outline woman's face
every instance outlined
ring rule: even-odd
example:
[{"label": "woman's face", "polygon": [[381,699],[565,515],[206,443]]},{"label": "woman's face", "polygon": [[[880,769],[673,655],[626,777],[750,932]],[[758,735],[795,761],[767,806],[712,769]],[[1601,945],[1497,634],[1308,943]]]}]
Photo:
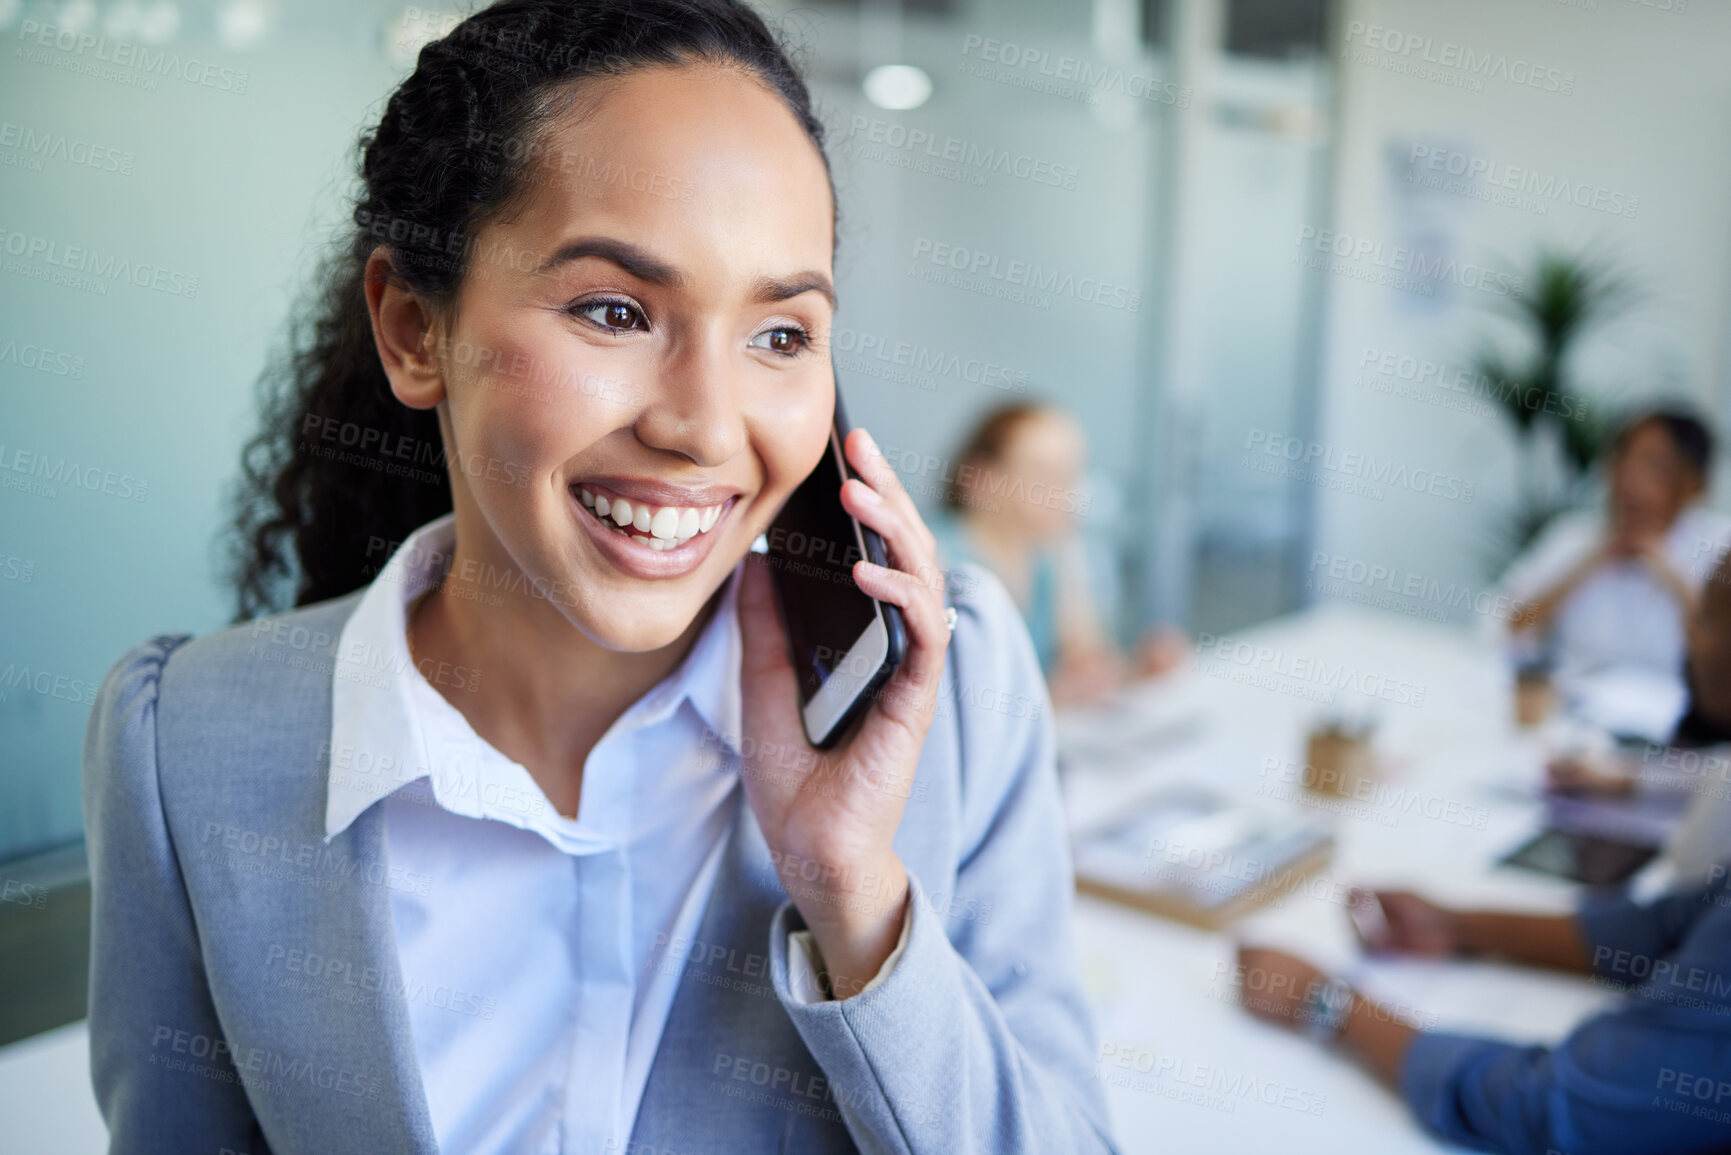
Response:
[{"label": "woman's face", "polygon": [[458,517],[459,553],[524,575],[571,623],[609,650],[645,652],[676,641],[826,448],[835,388],[827,349],[833,313],[831,193],[820,157],[781,99],[737,69],[696,66],[646,69],[581,88],[578,102],[535,144],[536,169],[522,202],[477,232],[442,356],[448,408],[445,427]]},{"label": "woman's face", "polygon": [[1065,413],[1047,409],[1017,423],[1009,435],[1000,459],[979,469],[970,488],[974,506],[1007,519],[1021,536],[1033,542],[1048,542],[1062,537],[1069,531],[1086,462],[1086,443],[1080,426]]}]

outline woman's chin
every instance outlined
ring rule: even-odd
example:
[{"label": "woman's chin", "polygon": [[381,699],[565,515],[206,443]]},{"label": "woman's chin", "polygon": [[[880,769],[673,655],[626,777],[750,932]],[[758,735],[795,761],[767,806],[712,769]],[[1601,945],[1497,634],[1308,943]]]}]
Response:
[{"label": "woman's chin", "polygon": [[688,605],[667,604],[673,599],[662,598],[598,597],[586,611],[573,616],[578,629],[597,645],[616,653],[648,653],[674,645],[684,636],[694,621],[703,611],[708,599],[697,600]]}]

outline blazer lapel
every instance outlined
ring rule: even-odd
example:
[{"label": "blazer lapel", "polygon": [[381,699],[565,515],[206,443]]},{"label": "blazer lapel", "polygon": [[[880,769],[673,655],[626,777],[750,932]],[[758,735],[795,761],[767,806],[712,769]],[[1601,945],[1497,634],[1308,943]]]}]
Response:
[{"label": "blazer lapel", "polygon": [[[382,807],[373,805],[326,845],[323,839],[325,789],[321,780],[314,790],[304,774],[252,774],[244,787],[215,759],[201,767],[212,800],[246,790],[246,811],[257,820],[187,822],[180,842],[197,850],[182,856],[199,921],[216,920],[223,933],[203,937],[211,992],[238,1072],[267,1137],[287,1149],[298,1151],[374,1150],[436,1155],[437,1148],[411,1034],[391,911],[391,886],[406,883],[390,873]],[[225,813],[219,802],[208,813]]]}]

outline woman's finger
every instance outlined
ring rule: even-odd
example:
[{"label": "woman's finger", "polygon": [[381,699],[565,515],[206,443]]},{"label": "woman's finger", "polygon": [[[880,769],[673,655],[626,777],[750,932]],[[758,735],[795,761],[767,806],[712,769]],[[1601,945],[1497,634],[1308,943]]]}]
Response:
[{"label": "woman's finger", "polygon": [[854,566],[855,580],[862,590],[878,600],[897,605],[907,622],[911,643],[940,651],[947,647],[950,634],[942,601],[916,576],[901,570],[884,567],[862,560]]},{"label": "woman's finger", "polygon": [[936,577],[935,544],[915,511],[902,509],[884,499],[858,479],[849,479],[841,489],[843,507],[863,525],[873,530],[885,541],[891,567],[922,578],[938,592],[944,587],[941,578]]},{"label": "woman's finger", "polygon": [[[887,595],[879,599],[898,605],[909,620],[910,631],[923,631],[911,639],[915,644],[936,647],[940,666],[942,652],[947,646],[949,629],[944,620],[944,583],[933,554],[917,534],[917,513],[904,514],[886,502],[862,499],[868,491],[856,481],[850,481],[844,492],[849,495],[843,502],[860,520],[884,537],[895,563],[892,569],[871,565],[870,571],[855,567],[856,576],[863,572],[894,576],[883,588]],[[919,672],[922,666],[915,664],[914,671]]]},{"label": "woman's finger", "polygon": [[914,502],[902,484],[896,471],[865,429],[851,430],[843,447],[848,459],[864,483],[881,497],[884,502],[918,527],[918,534],[926,543],[926,552],[935,553],[935,539],[920,517]]},{"label": "woman's finger", "polygon": [[921,725],[928,723],[951,634],[939,599],[912,574],[862,561],[855,564],[855,579],[863,592],[900,610],[908,631],[910,648],[881,700],[885,712],[900,724],[915,727],[917,715]]},{"label": "woman's finger", "polygon": [[883,538],[892,566],[886,567],[862,560],[853,567],[856,584],[869,596],[898,608],[908,629],[909,652],[880,697],[877,715],[921,738],[930,722],[950,635],[944,608],[945,581],[936,563],[936,541],[890,464],[865,429],[852,430],[843,447],[858,476],[846,480],[841,491],[844,508],[862,524]]}]

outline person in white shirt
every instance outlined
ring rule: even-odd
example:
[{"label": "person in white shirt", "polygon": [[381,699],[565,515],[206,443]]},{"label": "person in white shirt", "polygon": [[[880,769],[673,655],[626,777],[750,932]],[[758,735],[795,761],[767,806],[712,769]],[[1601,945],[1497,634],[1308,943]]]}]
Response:
[{"label": "person in white shirt", "polygon": [[1648,745],[1636,752],[1608,751],[1562,757],[1547,767],[1550,788],[1560,793],[1604,797],[1646,796],[1683,805],[1683,820],[1666,846],[1664,858],[1677,878],[1689,881],[1705,880],[1714,864],[1731,860],[1731,553],[1727,553],[1705,583],[1688,628],[1688,652],[1685,664],[1690,706],[1664,745]]},{"label": "person in white shirt", "polygon": [[1618,672],[1650,677],[1672,688],[1679,705],[1686,627],[1706,577],[1731,542],[1731,518],[1702,507],[1712,467],[1713,438],[1702,421],[1682,411],[1654,410],[1635,416],[1613,439],[1607,453],[1607,500],[1604,512],[1582,511],[1559,516],[1509,569],[1502,586],[1518,609],[1509,622],[1518,661],[1549,663],[1564,683]]}]

